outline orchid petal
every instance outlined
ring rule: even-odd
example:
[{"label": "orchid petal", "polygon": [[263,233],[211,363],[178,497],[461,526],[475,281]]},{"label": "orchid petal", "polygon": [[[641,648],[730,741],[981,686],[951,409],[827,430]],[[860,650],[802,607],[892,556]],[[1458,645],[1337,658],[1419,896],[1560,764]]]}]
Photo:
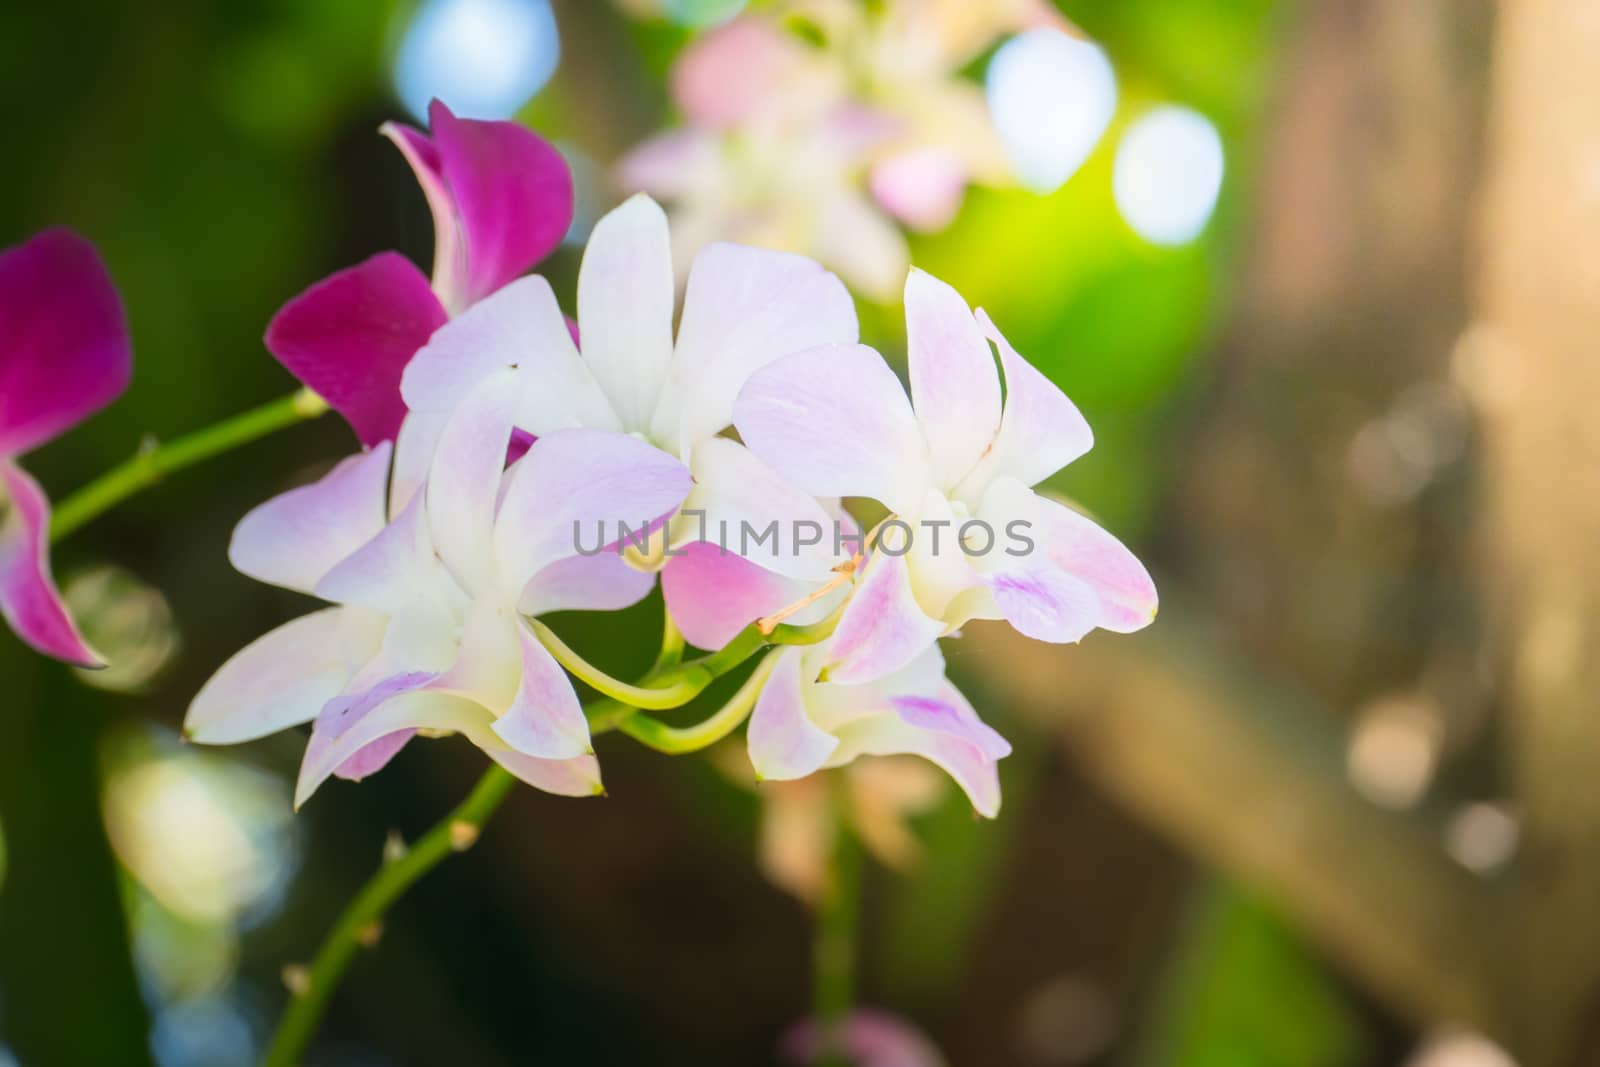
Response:
[{"label": "orchid petal", "polygon": [[887,210],[912,229],[927,232],[942,230],[954,219],[960,208],[969,177],[968,167],[959,155],[945,147],[930,146],[897,153],[874,164],[869,176],[869,187],[875,199]]},{"label": "orchid petal", "polygon": [[391,520],[400,515],[410,503],[417,491],[423,487],[436,450],[438,440],[448,419],[448,413],[424,413],[413,411],[403,421],[396,439],[389,495],[388,513]]},{"label": "orchid petal", "polygon": [[132,354],[123,307],[114,286],[93,246],[69,230],[50,228],[17,246],[0,252],[0,456],[20,454],[54,437],[107,405],[125,389],[131,376]]},{"label": "orchid petal", "polygon": [[620,523],[646,525],[677,509],[693,483],[687,468],[670,455],[631,436],[591,429],[568,429],[543,436],[512,469],[494,530],[494,548],[505,580],[517,591],[547,565],[578,554],[580,536],[595,523],[608,530]]},{"label": "orchid petal", "polygon": [[559,560],[541,569],[522,590],[518,603],[519,613],[532,616],[567,610],[598,611],[616,611],[630,607],[646,597],[654,586],[656,578],[654,573],[634,567],[615,549],[607,548],[594,554],[574,556]]},{"label": "orchid petal", "polygon": [[718,433],[731,423],[737,394],[753,372],[784,355],[826,344],[853,344],[860,335],[853,301],[840,279],[809,259],[798,255],[717,242],[695,257],[688,279],[667,400],[658,407],[652,431],[657,441],[676,442],[683,456],[698,439]]},{"label": "orchid petal", "polygon": [[429,108],[431,141],[416,131],[391,123],[383,129],[411,163],[434,215],[436,234],[434,284],[446,306],[456,313],[505,285],[550,253],[560,242],[572,220],[574,197],[572,174],[557,150],[534,133],[514,122],[459,119],[437,99]]},{"label": "orchid petal", "polygon": [[976,712],[959,692],[946,683],[941,698],[915,697],[904,696],[891,698],[891,705],[903,721],[920,729],[946,734],[971,743],[992,759],[1003,758],[1011,754],[1011,746],[998,732],[981,721]]},{"label": "orchid petal", "polygon": [[829,763],[837,767],[861,756],[916,755],[928,760],[946,771],[964,792],[978,813],[989,818],[997,817],[1001,803],[997,763],[976,744],[944,732],[927,730],[907,722],[899,714],[882,714],[862,718],[838,730],[840,744]]},{"label": "orchid petal", "polygon": [[926,493],[916,520],[906,556],[914,596],[926,613],[951,623],[944,615],[955,599],[968,590],[981,585],[981,578],[975,570],[961,539],[961,531],[970,520],[959,520],[944,493],[930,489]]},{"label": "orchid petal", "polygon": [[520,391],[522,402],[517,411],[517,424],[537,436],[570,425],[616,430],[622,427],[586,363],[581,358],[548,281],[535,274],[513,282],[469,308],[438,331],[407,367],[402,383],[402,395],[413,412],[451,412],[481,379],[496,369],[519,366],[531,383]]},{"label": "orchid petal", "polygon": [[527,627],[519,625],[516,630],[521,654],[521,678],[514,704],[494,723],[495,734],[522,754],[545,759],[572,759],[591,752],[589,726],[571,682],[551,655]]},{"label": "orchid petal", "polygon": [[[355,692],[348,692],[329,701],[318,714],[312,733],[328,729],[326,724],[350,716],[364,715],[392,697],[424,687],[435,677],[429,672],[410,672],[384,678],[374,685]],[[340,763],[333,773],[345,779],[359,781],[383,769],[416,734],[416,729],[410,728],[385,735],[361,747]]]},{"label": "orchid petal", "polygon": [[485,748],[487,755],[526,784],[545,792],[561,796],[584,797],[604,794],[598,762],[595,757],[588,755],[566,760],[547,760],[529,756],[511,749]]},{"label": "orchid petal", "polygon": [[487,734],[491,716],[487,710],[470,700],[425,689],[418,689],[397,695],[369,707],[358,703],[324,718],[319,717],[303,759],[295,789],[294,807],[300,808],[330,776],[348,760],[369,745],[397,733],[419,729],[464,733],[472,740]]},{"label": "orchid petal", "polygon": [[399,388],[404,367],[448,316],[419,270],[398,253],[385,252],[318,282],[285,304],[268,325],[264,341],[270,353],[298,379],[347,419],[364,446],[394,438],[406,413]]},{"label": "orchid petal", "polygon": [[673,554],[662,571],[662,588],[670,614],[690,645],[704,649],[720,649],[750,623],[804,597],[808,591],[807,584],[781,576],[709,542],[693,542]]},{"label": "orchid petal", "polygon": [[812,248],[817,258],[839,273],[846,283],[872,301],[883,304],[893,303],[910,264],[910,251],[903,233],[865,196],[846,186],[823,194],[817,205],[817,223]]},{"label": "orchid petal", "polygon": [[626,430],[647,432],[671,362],[675,286],[667,220],[659,205],[641,193],[624,202],[596,223],[580,268],[578,283],[578,314],[584,357]]},{"label": "orchid petal", "polygon": [[191,740],[206,744],[232,744],[259,738],[314,719],[328,701],[339,695],[364,664],[377,654],[385,632],[382,616],[357,609],[329,608],[288,622],[253,642],[228,660],[201,689],[187,712],[183,733]]},{"label": "orchid petal", "polygon": [[912,589],[907,558],[891,554],[880,549],[869,558],[854,592],[827,647],[828,662],[823,672],[826,680],[843,684],[859,684],[879,680],[907,666],[934,644],[947,628],[942,621],[928,617],[918,604]]},{"label": "orchid petal", "polygon": [[905,293],[909,374],[913,406],[932,455],[936,476],[944,487],[954,487],[975,464],[992,443],[1001,423],[1001,389],[993,353],[966,302],[951,286],[922,271],[913,269],[907,278]]},{"label": "orchid petal", "polygon": [[929,468],[928,450],[901,384],[876,351],[861,345],[831,345],[787,356],[754,373],[735,403],[735,423],[744,442],[757,457],[800,488],[816,496],[863,496],[878,499],[896,511],[911,510],[921,499]]},{"label": "orchid petal", "polygon": [[451,667],[432,684],[431,688],[472,699],[497,715],[503,714],[516,701],[521,667],[521,656],[516,637],[520,625],[512,608],[500,606],[490,599],[476,601],[467,610],[455,659]]},{"label": "orchid petal", "polygon": [[1005,410],[991,449],[958,489],[968,503],[975,503],[993,479],[1010,475],[1028,487],[1036,484],[1088,452],[1093,446],[1093,433],[1074,403],[1052,382],[1025,359],[1007,341],[983,310],[976,311],[977,322],[999,350],[1006,386]]},{"label": "orchid petal", "polygon": [[86,643],[75,626],[51,575],[49,560],[50,503],[37,483],[17,466],[0,457],[0,613],[23,641],[42,653],[84,667],[104,666],[100,656]]},{"label": "orchid petal", "polygon": [[1132,553],[1107,531],[1074,510],[1039,496],[1014,478],[1000,478],[986,492],[980,514],[993,524],[1010,529],[1013,522],[1024,522],[1035,550],[1017,559],[992,555],[979,564],[1003,615],[1024,635],[1052,642],[1073,642],[1097,627],[1120,633],[1136,632],[1154,620],[1159,598],[1148,571]]},{"label": "orchid petal", "polygon": [[805,690],[809,681],[802,676],[802,650],[790,648],[771,653],[778,658],[758,698],[749,722],[747,737],[750,759],[759,779],[788,780],[804,777],[823,767],[838,746],[837,739],[811,722],[806,709]]},{"label": "orchid petal", "polygon": [[[486,591],[494,575],[493,534],[496,506],[511,432],[515,403],[516,372],[506,368],[489,374],[476,386],[446,423],[438,441],[425,492],[430,534],[439,556],[465,590],[474,595]],[[520,470],[529,462],[525,459],[517,465]]]},{"label": "orchid petal", "polygon": [[314,595],[335,603],[360,606],[392,616],[414,614],[420,603],[443,607],[460,594],[436,555],[428,531],[424,498],[419,494],[379,533],[331,569],[315,584]]},{"label": "orchid petal", "polygon": [[392,446],[386,441],[369,452],[347,458],[317,482],[284,493],[251,510],[236,527],[229,548],[229,560],[239,572],[266,583],[311,594],[320,580],[335,566],[380,533],[386,525],[385,504]]},{"label": "orchid petal", "polygon": [[832,577],[832,568],[845,559],[842,532],[836,531],[834,520],[813,496],[795,487],[739,443],[719,436],[701,440],[694,446],[691,459],[694,486],[683,503],[684,519],[673,533],[676,544],[716,531],[720,546],[772,571],[800,580],[823,581]]}]

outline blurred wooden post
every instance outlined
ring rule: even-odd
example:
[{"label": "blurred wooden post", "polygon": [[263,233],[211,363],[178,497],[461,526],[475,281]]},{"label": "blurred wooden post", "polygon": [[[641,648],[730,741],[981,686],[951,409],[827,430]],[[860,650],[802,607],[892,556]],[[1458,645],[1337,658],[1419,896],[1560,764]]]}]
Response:
[{"label": "blurred wooden post", "polygon": [[1526,830],[1518,907],[1506,931],[1511,966],[1505,993],[1514,1010],[1516,1044],[1526,1065],[1593,1063],[1600,1052],[1600,417],[1600,62],[1600,6],[1592,0],[1521,0],[1501,5],[1496,47],[1478,322],[1463,349],[1466,377],[1484,418],[1487,480],[1486,551],[1508,657],[1511,760]]}]

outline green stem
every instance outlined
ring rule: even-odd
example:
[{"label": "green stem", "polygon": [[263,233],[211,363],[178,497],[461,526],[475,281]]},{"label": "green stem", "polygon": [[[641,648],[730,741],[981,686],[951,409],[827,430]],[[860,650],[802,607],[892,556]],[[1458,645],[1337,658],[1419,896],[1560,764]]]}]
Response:
[{"label": "green stem", "polygon": [[843,1046],[843,1030],[854,1001],[862,864],[861,849],[852,832],[848,812],[847,782],[844,774],[837,772],[830,775],[830,803],[833,809],[834,837],[828,880],[817,909],[813,956],[813,1017],[822,1041],[823,1053],[817,1067],[849,1067],[849,1058]]},{"label": "green stem", "polygon": [[669,755],[687,754],[706,748],[728,736],[748,717],[775,663],[774,657],[768,656],[722,708],[700,723],[686,727],[672,727],[643,714],[635,714],[621,719],[616,726],[621,732],[647,746]]},{"label": "green stem", "polygon": [[681,663],[685,647],[685,638],[672,617],[670,610],[663,610],[663,634],[660,652],[647,677],[653,677]]},{"label": "green stem", "polygon": [[364,942],[368,942],[388,908],[413,884],[449,856],[472,846],[490,816],[496,811],[518,780],[496,764],[485,773],[467,799],[395,861],[386,863],[345,908],[315,955],[303,984],[293,994],[263,1061],[264,1067],[296,1067],[346,969]]},{"label": "green stem", "polygon": [[161,480],[164,476],[297,423],[323,414],[328,408],[326,402],[306,389],[163,444],[146,443],[134,456],[62,501],[55,509],[50,530],[52,542],[60,540],[129,497]]}]

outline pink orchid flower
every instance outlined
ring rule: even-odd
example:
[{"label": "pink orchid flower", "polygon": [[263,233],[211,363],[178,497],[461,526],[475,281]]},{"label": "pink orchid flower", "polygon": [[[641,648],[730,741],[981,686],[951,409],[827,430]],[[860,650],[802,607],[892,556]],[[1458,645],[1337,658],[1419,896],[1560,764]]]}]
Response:
[{"label": "pink orchid flower", "polygon": [[751,716],[746,736],[752,765],[761,779],[794,780],[825,768],[842,767],[863,756],[913,755],[942,768],[962,788],[978,813],[993,819],[1001,808],[997,761],[1011,753],[1010,743],[983,722],[967,700],[945,677],[945,662],[937,644],[928,644],[908,665],[871,683],[851,684],[820,680],[821,669],[835,656],[826,641],[820,645],[784,648],[772,653],[773,665]]},{"label": "pink orchid flower", "polygon": [[[855,1067],[946,1067],[947,1061],[930,1039],[906,1020],[883,1011],[864,1008],[853,1011],[843,1023],[840,1038],[845,1053]],[[808,1018],[798,1023],[787,1032],[780,1043],[780,1053],[784,1062],[802,1067],[820,1062],[824,1051],[823,1037],[816,1023]]]},{"label": "pink orchid flower", "polygon": [[543,436],[507,470],[505,462],[516,407],[515,372],[505,367],[479,380],[429,444],[428,475],[419,488],[405,474],[417,461],[405,455],[417,438],[402,431],[399,441],[346,460],[320,482],[276,498],[247,515],[236,531],[229,555],[237,569],[263,581],[316,595],[337,605],[285,625],[249,646],[222,667],[194,700],[185,727],[193,741],[234,744],[311,720],[313,728],[296,789],[298,807],[332,774],[358,779],[379,769],[418,731],[460,733],[522,779],[551,793],[589,796],[601,788],[586,721],[570,681],[525,624],[524,617],[559,610],[616,610],[641,600],[654,581],[609,552],[584,557],[574,546],[573,524],[596,517],[659,518],[675,509],[689,489],[689,472],[669,455],[625,435],[585,429],[560,430]]},{"label": "pink orchid flower", "polygon": [[49,565],[50,504],[41,488],[13,459],[54,438],[110,403],[125,389],[131,376],[132,354],[122,304],[93,246],[66,230],[52,229],[0,254],[0,613],[22,640],[42,653],[82,666],[103,666],[100,656],[82,639],[58,592]]},{"label": "pink orchid flower", "polygon": [[[668,602],[690,642],[714,649],[753,618],[748,607],[795,583],[822,582],[845,556],[827,535],[815,546],[796,545],[797,521],[831,532],[834,520],[823,504],[785,482],[738,443],[717,435],[731,423],[734,398],[751,373],[779,357],[816,346],[854,342],[858,329],[853,303],[839,279],[801,256],[721,243],[710,245],[694,260],[674,337],[675,284],[667,219],[657,203],[640,194],[609,213],[595,226],[579,272],[577,314],[581,349],[574,343],[548,282],[535,275],[513,282],[440,329],[405,371],[401,394],[418,419],[442,419],[482,377],[514,367],[516,426],[537,436],[573,426],[630,434],[688,465],[696,482],[679,516],[641,567],[665,567]],[[778,519],[778,540],[762,545],[754,567],[742,567],[719,547],[679,557],[678,551],[726,527],[736,541],[741,521],[762,528]]]},{"label": "pink orchid flower", "polygon": [[436,226],[432,283],[409,260],[395,252],[383,252],[319,282],[288,302],[267,326],[266,347],[297,378],[347,418],[365,446],[394,438],[406,413],[398,388],[404,367],[440,325],[527,271],[559,245],[573,218],[572,175],[556,149],[515,122],[458,119],[437,99],[429,109],[431,137],[399,123],[386,123],[382,130],[404,153],[425,193]]},{"label": "pink orchid flower", "polygon": [[[1005,619],[1026,636],[1053,642],[1075,642],[1097,627],[1127,633],[1148,625],[1157,611],[1157,593],[1146,569],[1119,541],[1089,519],[1032,491],[1031,487],[1089,450],[1093,435],[1080,413],[1061,391],[1015,351],[981,309],[974,314],[956,290],[921,271],[912,271],[905,290],[911,399],[880,355],[865,346],[837,345],[780,359],[752,376],[735,404],[735,423],[751,452],[806,492],[824,496],[860,496],[879,500],[904,524],[898,544],[882,543],[866,564],[830,645],[833,658],[822,667],[829,680],[860,683],[883,677],[911,662],[932,641],[973,619]],[[1005,384],[1004,403],[991,341],[998,350]]]}]

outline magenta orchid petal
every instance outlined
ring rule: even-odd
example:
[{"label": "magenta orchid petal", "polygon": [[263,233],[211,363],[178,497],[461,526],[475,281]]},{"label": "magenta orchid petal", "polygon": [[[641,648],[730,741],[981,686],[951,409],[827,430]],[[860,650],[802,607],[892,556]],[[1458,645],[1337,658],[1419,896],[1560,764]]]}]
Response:
[{"label": "magenta orchid petal", "polygon": [[518,626],[522,673],[516,698],[510,709],[494,723],[495,733],[512,748],[528,756],[556,760],[576,758],[591,752],[588,723],[571,682],[553,657],[527,628]]},{"label": "magenta orchid petal", "polygon": [[870,557],[827,648],[826,680],[843,684],[859,684],[882,679],[907,666],[931,647],[946,630],[944,622],[929,617],[917,603],[912,588],[907,558],[879,550]]},{"label": "magenta orchid petal", "polygon": [[976,311],[976,318],[986,336],[997,346],[1005,376],[1006,394],[1005,409],[993,446],[961,488],[963,495],[975,500],[992,479],[1007,475],[1031,487],[1088,452],[1093,446],[1093,433],[1074,403],[1052,382],[1025,359],[1007,341],[983,310]]},{"label": "magenta orchid petal", "polygon": [[805,694],[810,682],[803,675],[803,651],[797,648],[786,648],[773,653],[777,658],[752,712],[747,732],[749,755],[756,773],[761,779],[788,780],[804,777],[822,768],[840,744],[836,738],[813,723],[807,712]]},{"label": "magenta orchid petal", "polygon": [[[567,429],[543,436],[511,471],[494,530],[494,548],[505,579],[518,589],[549,564],[578,554],[580,547],[614,543],[619,522],[638,530],[678,508],[693,484],[687,467],[668,454],[631,436],[592,429]],[[605,531],[604,539],[596,532],[598,526]]]},{"label": "magenta orchid petal", "polygon": [[330,570],[380,533],[386,525],[386,496],[392,449],[386,441],[369,452],[347,458],[319,481],[281,494],[249,512],[236,527],[229,548],[229,560],[238,571],[262,582],[310,594]]},{"label": "magenta orchid petal", "polygon": [[566,760],[548,760],[529,756],[511,749],[485,748],[486,753],[496,762],[526,784],[545,792],[561,796],[586,797],[604,794],[599,765],[595,757],[588,755]]},{"label": "magenta orchid petal", "polygon": [[1001,390],[994,355],[965,300],[950,286],[923,271],[912,269],[905,287],[909,374],[912,400],[918,422],[927,440],[939,483],[952,488],[971,470],[991,444],[1001,424]]},{"label": "magenta orchid petal", "polygon": [[719,649],[754,620],[772,613],[806,595],[807,585],[777,574],[707,541],[687,544],[669,559],[661,574],[663,592],[670,614],[690,645],[704,649]]},{"label": "magenta orchid petal", "polygon": [[429,108],[431,143],[416,132],[392,125],[386,129],[414,168],[434,214],[436,230],[435,286],[447,308],[456,313],[508,283],[545,257],[560,243],[573,220],[574,192],[571,171],[555,148],[526,128],[511,121],[484,121],[458,118],[436,99]]},{"label": "magenta orchid petal", "polygon": [[[696,440],[721,432],[732,422],[737,393],[752,373],[781,356],[827,344],[854,344],[860,335],[854,304],[842,281],[804,256],[717,242],[700,252],[690,268],[668,390],[674,400],[659,405],[653,433],[658,441],[675,444],[684,455]],[[678,426],[662,425],[663,415],[676,413]]]},{"label": "magenta orchid petal", "polygon": [[1074,642],[1096,627],[1124,634],[1144,628],[1155,618],[1159,598],[1150,575],[1141,562],[1111,534],[1075,510],[1037,495],[1014,478],[1001,478],[987,491],[979,514],[1004,529],[1017,520],[1025,521],[1035,551],[1016,559],[994,555],[980,562],[1003,615],[1026,635],[1053,642]]},{"label": "magenta orchid petal", "polygon": [[103,667],[102,658],[81,638],[51,575],[49,560],[50,509],[47,498],[34,480],[4,457],[0,457],[0,613],[23,641],[41,653],[84,667]]},{"label": "magenta orchid petal", "polygon": [[401,376],[408,362],[448,318],[425,277],[412,263],[397,253],[385,252],[318,282],[287,303],[270,322],[264,339],[267,348],[293,375],[345,417],[365,446],[394,438],[407,412],[400,394]]},{"label": "magenta orchid petal", "polygon": [[585,359],[626,431],[647,433],[672,358],[675,287],[667,219],[659,206],[646,196],[636,195],[603,217],[595,226],[581,264],[578,282],[578,315]]},{"label": "magenta orchid petal", "polygon": [[565,610],[616,611],[632,606],[648,595],[655,583],[655,574],[630,565],[615,549],[607,549],[592,555],[579,555],[556,561],[540,570],[523,589],[518,602],[518,611],[533,616]]},{"label": "magenta orchid petal", "polygon": [[896,511],[908,510],[920,502],[929,467],[927,448],[901,383],[876,352],[861,345],[831,345],[787,356],[754,373],[735,403],[735,423],[745,443],[758,458],[805,491],[817,496],[863,496],[878,499]]},{"label": "magenta orchid petal", "polygon": [[131,376],[132,354],[122,303],[94,247],[71,231],[50,228],[16,247],[0,251],[0,457],[18,455],[52,438],[106,406],[125,389]]},{"label": "magenta orchid petal", "polygon": [[183,732],[191,740],[206,744],[230,744],[252,740],[314,719],[325,705],[340,694],[364,664],[378,653],[384,633],[383,617],[357,609],[330,608],[287,622],[236,653],[203,687],[188,709]]}]

